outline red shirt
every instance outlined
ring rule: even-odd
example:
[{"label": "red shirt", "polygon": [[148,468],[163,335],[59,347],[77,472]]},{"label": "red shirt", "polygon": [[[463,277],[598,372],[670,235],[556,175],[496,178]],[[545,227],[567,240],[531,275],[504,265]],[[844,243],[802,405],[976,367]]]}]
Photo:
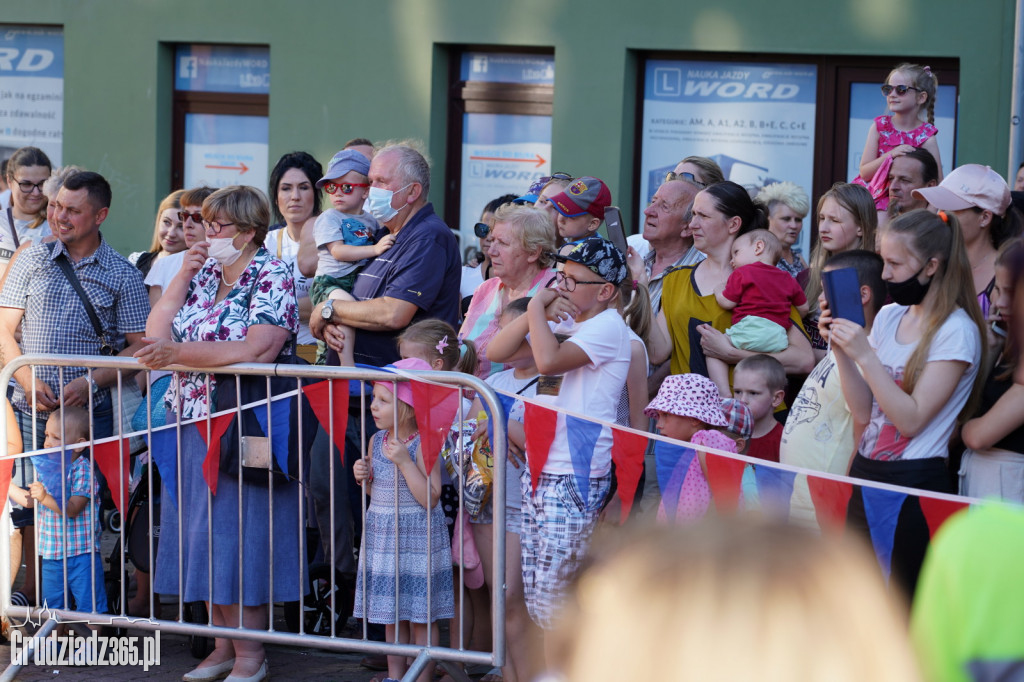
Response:
[{"label": "red shirt", "polygon": [[747,453],[748,456],[755,457],[773,462],[780,462],[780,454],[779,454],[781,438],[783,434],[783,424],[776,422],[775,427],[767,434],[758,438],[752,438],[749,442]]},{"label": "red shirt", "polygon": [[732,310],[732,323],[736,324],[745,317],[752,315],[770,320],[788,330],[792,325],[790,317],[791,306],[800,306],[807,302],[805,293],[793,277],[786,272],[773,266],[758,262],[735,269],[729,277],[723,295],[738,305]]}]

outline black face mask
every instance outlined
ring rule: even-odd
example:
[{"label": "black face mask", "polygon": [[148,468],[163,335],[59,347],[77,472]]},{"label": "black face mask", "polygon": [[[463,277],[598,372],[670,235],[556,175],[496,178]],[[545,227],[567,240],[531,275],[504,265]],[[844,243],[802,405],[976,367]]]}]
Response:
[{"label": "black face mask", "polygon": [[886,282],[887,291],[892,300],[899,305],[910,306],[920,304],[925,297],[929,289],[931,282],[931,278],[927,282],[923,284],[917,279],[927,266],[927,262],[922,268],[909,278],[901,282]]}]

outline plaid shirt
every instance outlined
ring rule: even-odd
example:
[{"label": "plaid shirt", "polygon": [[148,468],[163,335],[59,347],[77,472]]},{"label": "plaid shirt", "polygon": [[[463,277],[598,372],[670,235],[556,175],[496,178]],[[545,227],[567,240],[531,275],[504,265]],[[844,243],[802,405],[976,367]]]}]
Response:
[{"label": "plaid shirt", "polygon": [[[99,500],[99,471],[94,474],[94,485],[92,495],[89,488],[90,474],[90,458],[87,449],[74,460],[69,469],[65,487],[63,508],[66,508],[68,500],[74,496],[92,498],[78,516],[67,520],[68,557],[89,553],[91,548],[100,549]],[[65,517],[41,504],[37,504],[37,552],[42,559],[63,559],[63,532],[62,523]]]},{"label": "plaid shirt", "polygon": [[705,259],[705,255],[692,245],[677,261],[656,275],[652,275],[656,254],[653,247],[644,259],[646,269],[649,279],[648,289],[650,293],[653,312],[657,314],[661,309],[662,280],[664,276],[674,269],[698,264]]},{"label": "plaid shirt", "polygon": [[[22,253],[10,269],[0,297],[0,307],[24,309],[21,347],[24,354],[99,355],[102,344],[91,323],[83,303],[54,260],[67,252],[62,242],[56,241],[51,252],[46,244],[35,245]],[[101,238],[100,247],[92,254],[71,265],[93,305],[109,343],[117,347],[123,345],[125,334],[144,332],[150,306],[140,272]],[[60,395],[58,367],[38,367],[37,377],[48,384],[56,397]],[[16,385],[12,405],[21,412],[31,412],[21,385]],[[63,384],[86,374],[85,368],[63,368]],[[94,398],[95,403],[105,400],[110,390],[102,388]]]}]

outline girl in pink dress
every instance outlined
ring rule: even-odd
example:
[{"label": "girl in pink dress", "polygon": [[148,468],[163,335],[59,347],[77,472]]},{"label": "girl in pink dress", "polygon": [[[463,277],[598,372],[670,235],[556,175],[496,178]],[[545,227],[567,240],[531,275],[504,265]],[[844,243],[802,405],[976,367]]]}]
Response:
[{"label": "girl in pink dress", "polygon": [[894,158],[904,155],[918,147],[924,148],[934,156],[941,175],[941,165],[934,121],[934,109],[937,86],[937,78],[928,66],[903,63],[893,69],[882,88],[891,115],[878,116],[869,129],[860,165],[860,173],[852,182],[867,187],[872,194],[879,212],[885,212],[889,203],[889,171]]}]

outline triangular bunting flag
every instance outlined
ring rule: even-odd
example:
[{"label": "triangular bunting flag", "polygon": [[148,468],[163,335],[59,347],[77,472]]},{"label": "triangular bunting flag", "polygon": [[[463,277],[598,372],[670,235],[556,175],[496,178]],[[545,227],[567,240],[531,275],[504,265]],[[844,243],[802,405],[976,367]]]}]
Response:
[{"label": "triangular bunting flag", "polygon": [[460,400],[458,389],[442,386],[421,381],[410,381],[417,424],[421,439],[421,450],[425,467],[428,474],[432,471],[440,454],[441,450],[459,410]]},{"label": "triangular bunting flag", "polygon": [[524,424],[530,425],[525,431],[527,458],[530,470],[532,491],[536,491],[539,477],[548,458],[551,445],[554,439],[557,422],[558,413],[553,410],[527,401],[524,405]]},{"label": "triangular bunting flag", "polygon": [[15,459],[12,457],[0,457],[0,493],[2,493],[0,500],[7,500],[12,477],[13,467]]},{"label": "triangular bunting flag", "polygon": [[819,527],[823,532],[834,532],[840,534],[844,531],[849,501],[852,494],[853,487],[850,483],[823,478],[807,474],[807,482],[810,495]]},{"label": "triangular bunting flag", "polygon": [[[515,397],[495,392],[503,412],[501,418],[507,425],[507,415],[509,415],[516,401]],[[494,443],[494,429],[495,417],[491,414],[491,410],[487,402],[481,400],[481,404],[488,417],[487,427],[488,433],[488,442]],[[475,418],[477,415],[471,415]]]},{"label": "triangular bunting flag", "polygon": [[159,472],[161,479],[164,484],[173,506],[177,509],[177,429],[176,425],[172,425],[153,430],[148,444],[150,455]]},{"label": "triangular bunting flag", "polygon": [[272,397],[270,404],[270,427],[268,431],[268,410],[265,404],[258,405],[252,408],[253,414],[260,426],[264,435],[271,437],[271,450],[281,471],[288,471],[290,428],[290,415],[291,403],[297,396],[289,397]]},{"label": "triangular bunting flag", "polygon": [[755,467],[750,464],[745,464],[741,480],[740,491],[741,491],[739,508],[743,511],[760,511],[761,503],[757,481],[755,473]]},{"label": "triangular bunting flag", "polygon": [[788,520],[796,473],[774,468],[766,465],[756,465],[754,469],[761,508],[767,512],[773,517],[784,521]]},{"label": "triangular bunting flag", "polygon": [[682,484],[696,454],[694,449],[679,444],[658,440],[655,443],[655,462],[659,488],[661,492],[662,504],[667,519],[675,519]]},{"label": "triangular bunting flag", "polygon": [[130,472],[129,468],[130,454],[130,438],[93,444],[93,459],[105,478],[116,507],[123,516],[126,512],[129,493]]},{"label": "triangular bunting flag", "polygon": [[738,506],[741,485],[745,464],[746,463],[708,452],[706,456],[707,474],[708,483],[711,490],[716,509],[720,512],[734,513]]},{"label": "triangular bunting flag", "polygon": [[208,420],[203,420],[196,422],[196,426],[208,449],[202,467],[202,474],[212,494],[216,495],[220,462],[221,439],[237,414],[233,412],[226,413]]},{"label": "triangular bunting flag", "polygon": [[[349,382],[342,380],[328,380],[304,386],[303,390],[316,417],[325,432],[333,437],[333,442],[340,454],[343,466],[345,461],[345,440],[348,418],[349,394]],[[302,428],[312,428],[310,427],[304,424]]]},{"label": "triangular bunting flag", "polygon": [[954,514],[963,509],[970,508],[967,503],[932,498],[924,496],[920,496],[919,501],[920,507],[929,528],[929,533],[932,538],[941,526]]},{"label": "triangular bunting flag", "polygon": [[615,466],[617,482],[617,495],[621,502],[621,511],[620,524],[625,522],[632,508],[638,483],[644,468],[644,457],[649,439],[646,436],[612,428],[613,442],[611,455]]},{"label": "triangular bunting flag", "polygon": [[73,450],[65,449],[62,456],[62,452],[54,452],[32,456],[31,459],[37,479],[41,482],[53,498],[59,508],[63,510],[63,497],[68,473],[75,456]]},{"label": "triangular bunting flag", "polygon": [[602,432],[603,428],[601,424],[566,415],[566,431],[570,454],[581,498],[585,501],[589,500],[589,487],[591,466],[596,443]]},{"label": "triangular bunting flag", "polygon": [[895,531],[902,506],[908,495],[903,493],[861,486],[861,490],[866,518],[870,535],[875,552],[887,582],[891,572],[891,562]]}]

